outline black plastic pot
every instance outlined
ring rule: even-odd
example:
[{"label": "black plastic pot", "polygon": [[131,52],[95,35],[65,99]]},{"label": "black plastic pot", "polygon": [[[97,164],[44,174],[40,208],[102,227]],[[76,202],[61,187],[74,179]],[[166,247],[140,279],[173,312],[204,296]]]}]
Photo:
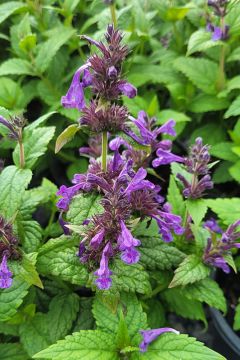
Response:
[{"label": "black plastic pot", "polygon": [[211,308],[209,310],[217,335],[214,340],[214,349],[223,355],[229,360],[240,360],[240,337],[236,335],[234,331],[227,322],[220,311],[215,309]]}]

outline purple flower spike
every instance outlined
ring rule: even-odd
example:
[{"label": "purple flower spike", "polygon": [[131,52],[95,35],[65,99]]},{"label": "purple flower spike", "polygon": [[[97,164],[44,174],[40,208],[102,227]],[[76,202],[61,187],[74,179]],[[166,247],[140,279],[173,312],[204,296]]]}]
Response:
[{"label": "purple flower spike", "polygon": [[8,269],[7,262],[7,257],[5,254],[2,259],[2,261],[0,267],[0,288],[4,289],[7,288],[11,287],[12,283],[12,272]]},{"label": "purple flower spike", "polygon": [[146,352],[149,344],[154,341],[157,337],[164,333],[168,332],[172,332],[178,335],[180,334],[179,331],[175,330],[176,329],[165,327],[167,328],[161,328],[149,330],[140,330],[140,334],[143,336],[143,340],[140,345],[140,351],[142,352]]},{"label": "purple flower spike", "polygon": [[163,133],[163,134],[167,134],[172,136],[176,136],[176,132],[174,128],[176,124],[176,122],[172,119],[170,119],[157,130],[158,134]]},{"label": "purple flower spike", "polygon": [[[62,105],[66,108],[78,108],[76,109],[81,110],[83,109],[85,105],[84,94],[83,88],[90,85],[91,83],[91,76],[88,70],[89,64],[87,63],[82,66],[76,71],[74,75],[70,86],[66,95],[62,97],[61,101]],[[80,77],[83,72],[83,78],[81,83],[80,78]]]},{"label": "purple flower spike", "polygon": [[171,152],[163,150],[164,149],[159,148],[157,151],[157,154],[158,158],[154,159],[152,163],[153,167],[157,167],[161,165],[164,165],[169,164],[173,162],[182,162],[185,160],[181,157],[176,155],[171,153]]},{"label": "purple flower spike", "polygon": [[118,87],[121,92],[125,95],[130,98],[134,98],[137,94],[137,89],[131,84],[127,82],[122,82],[124,83],[121,83]]},{"label": "purple flower spike", "polygon": [[112,252],[112,248],[110,243],[108,242],[103,251],[102,256],[100,263],[100,267],[94,274],[98,277],[95,282],[99,289],[102,290],[107,290],[111,287],[112,281],[111,277],[109,276],[113,273],[109,270],[108,266],[109,256],[110,256]]},{"label": "purple flower spike", "polygon": [[96,250],[97,249],[98,249],[104,238],[105,232],[103,228],[102,230],[101,230],[94,236],[90,242],[91,247]]},{"label": "purple flower spike", "polygon": [[113,66],[111,66],[108,70],[108,76],[111,78],[116,78],[118,74],[117,69]]}]

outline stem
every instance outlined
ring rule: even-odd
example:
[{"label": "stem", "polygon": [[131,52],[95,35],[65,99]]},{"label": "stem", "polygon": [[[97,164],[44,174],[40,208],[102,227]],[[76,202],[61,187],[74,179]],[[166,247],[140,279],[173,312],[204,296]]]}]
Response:
[{"label": "stem", "polygon": [[102,169],[105,173],[107,170],[107,160],[108,144],[107,133],[105,130],[102,134]]},{"label": "stem", "polygon": [[116,9],[115,4],[116,3],[114,3],[110,5],[111,16],[114,27],[116,30],[117,24]]},{"label": "stem", "polygon": [[22,129],[19,129],[19,136],[18,140],[20,152],[20,168],[24,168],[25,162],[24,150],[24,146],[22,140]]}]

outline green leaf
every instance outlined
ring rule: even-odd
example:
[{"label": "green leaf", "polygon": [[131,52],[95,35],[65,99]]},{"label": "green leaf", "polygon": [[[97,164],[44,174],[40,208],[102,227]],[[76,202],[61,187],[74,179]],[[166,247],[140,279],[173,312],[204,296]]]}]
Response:
[{"label": "green leaf", "polygon": [[79,310],[79,298],[75,293],[65,294],[58,295],[54,297],[50,304],[48,316],[49,332],[49,339],[51,343],[55,343],[59,339],[61,339],[65,337],[71,329],[73,322],[76,318],[77,314]]},{"label": "green leaf", "polygon": [[62,27],[55,28],[52,35],[44,44],[40,46],[39,51],[36,58],[36,66],[38,70],[42,73],[48,68],[53,58],[56,54],[59,49],[75,34],[75,30],[74,29],[61,26]]},{"label": "green leaf", "polygon": [[195,129],[192,133],[190,137],[190,144],[194,143],[196,138],[198,137],[202,137],[204,143],[212,146],[218,143],[225,141],[227,137],[226,138],[226,133],[223,128],[223,127],[218,126],[220,125],[213,122],[214,123],[207,123],[207,124]]},{"label": "green leaf", "polygon": [[193,284],[183,287],[181,291],[181,294],[191,300],[198,300],[198,301],[207,303],[210,306],[220,310],[225,313],[226,313],[227,307],[226,300],[225,298],[222,290],[217,283],[213,280],[209,278],[207,278]]},{"label": "green leaf", "polygon": [[18,169],[12,165],[5,168],[0,175],[0,211],[1,215],[9,219],[16,214],[20,207],[24,193],[31,179],[32,175],[31,170],[22,169]]},{"label": "green leaf", "polygon": [[186,122],[190,121],[190,117],[184,113],[173,110],[167,109],[159,112],[158,117],[156,123],[158,125],[166,123],[169,119],[173,119],[178,123]]},{"label": "green leaf", "polygon": [[202,304],[198,301],[190,299],[183,295],[181,289],[169,289],[162,292],[160,296],[166,307],[166,304],[169,311],[186,318],[194,320],[199,320],[203,321],[206,325],[207,323],[205,315]]},{"label": "green leaf", "polygon": [[188,47],[187,54],[188,56],[196,52],[203,51],[215,46],[223,45],[223,42],[219,41],[213,41],[211,38],[212,34],[204,29],[200,29],[193,33],[190,38],[188,42]]},{"label": "green leaf", "polygon": [[120,260],[116,260],[112,269],[113,273],[112,280],[113,278],[113,284],[112,288],[120,291],[131,292],[137,292],[143,294],[149,294],[151,291],[151,287],[148,274],[143,268],[140,264],[136,264],[128,265],[124,263]]},{"label": "green leaf", "polygon": [[14,276],[13,281],[13,283],[11,287],[3,290],[0,290],[0,321],[5,321],[10,320],[12,316],[16,314],[17,310],[22,303],[25,296],[27,295],[29,286],[26,282]]},{"label": "green leaf", "polygon": [[[25,167],[29,168],[33,168],[38,159],[46,152],[47,146],[53,137],[55,131],[55,127],[42,127],[32,130],[25,129],[24,133],[23,140],[25,160]],[[19,149],[19,145],[17,145],[14,151],[13,156],[14,161],[17,166],[21,165],[20,164]]]},{"label": "green leaf", "polygon": [[[21,215],[21,209],[16,218],[18,236],[21,240],[21,242],[23,249],[26,253],[29,253],[37,251],[41,243],[42,237],[42,229],[40,225],[37,221],[33,220],[25,219]],[[32,217],[31,213],[29,217]]]},{"label": "green leaf", "polygon": [[[141,255],[140,261],[144,266],[151,270],[159,269],[160,270],[169,270],[178,266],[185,257],[185,256],[181,251],[174,247],[166,244],[158,244],[153,246],[153,243],[151,238],[148,239],[141,239],[142,242],[142,246],[139,248]],[[146,241],[142,241],[143,240],[148,240]]]},{"label": "green leaf", "polygon": [[188,256],[187,256],[176,270],[173,278],[169,286],[170,288],[181,285],[185,285],[190,284],[203,279],[207,277],[210,273],[210,269],[202,263],[201,259],[200,259],[195,255],[190,255]]},{"label": "green leaf", "polygon": [[192,218],[195,225],[199,225],[204,217],[207,211],[207,205],[204,199],[195,199],[193,200],[187,200],[186,203],[186,207],[189,213]]},{"label": "green leaf", "polygon": [[173,213],[182,216],[180,217],[184,217],[185,211],[185,205],[183,197],[179,189],[175,180],[175,177],[172,175],[171,174],[169,183],[167,199],[170,204],[171,204]]},{"label": "green leaf", "polygon": [[149,299],[145,304],[147,308],[146,310],[147,314],[147,322],[150,328],[154,329],[159,328],[164,326],[166,322],[165,315],[165,310],[161,302],[155,299]]},{"label": "green leaf", "polygon": [[0,5],[0,23],[1,23],[16,11],[21,10],[25,8],[26,8],[26,4],[23,3],[18,1],[8,1]]},{"label": "green leaf", "polygon": [[223,143],[219,143],[211,147],[210,150],[211,155],[212,155],[221,159],[229,161],[234,162],[238,160],[238,156],[234,154],[232,150],[233,144],[234,143],[228,142],[221,142]]},{"label": "green leaf", "polygon": [[77,248],[74,245],[74,241],[67,237],[63,236],[58,238],[50,240],[39,249],[39,253],[37,261],[37,268],[40,273],[44,275],[50,275],[57,276],[62,280],[71,282],[73,284],[81,285],[85,285],[87,280],[87,272],[85,268],[79,261],[76,255]]},{"label": "green leaf", "polygon": [[33,122],[29,124],[29,125],[25,127],[25,130],[29,131],[35,129],[41,125],[45,125],[45,123],[48,119],[50,117],[55,114],[56,114],[56,111],[51,111],[53,112],[48,112],[50,113],[45,114],[37,119]]},{"label": "green leaf", "polygon": [[238,161],[234,164],[234,165],[229,168],[229,172],[232,177],[238,182],[240,182],[240,160]]},{"label": "green leaf", "polygon": [[236,116],[240,115],[240,96],[238,96],[231,104],[230,106],[224,115],[225,120],[226,119],[232,116]]},{"label": "green leaf", "polygon": [[182,19],[186,16],[190,9],[190,7],[169,7],[167,10],[166,15],[166,19],[170,21],[177,21]]},{"label": "green leaf", "polygon": [[16,273],[18,277],[26,282],[30,285],[34,285],[39,287],[43,290],[43,285],[36,270],[35,266],[37,257],[37,253],[32,253],[30,254],[23,254],[23,256],[21,260],[21,262],[13,262],[12,264],[14,271],[14,273]]},{"label": "green leaf", "polygon": [[82,225],[83,221],[102,211],[102,207],[100,204],[100,196],[96,194],[92,193],[94,194],[80,194],[74,197],[70,204],[68,213],[67,214],[67,219],[70,223],[78,225]]},{"label": "green leaf", "polygon": [[240,199],[238,198],[221,198],[217,199],[212,199],[206,200],[207,202],[208,208],[209,206],[211,210],[218,215],[218,217],[222,220],[225,225],[229,225],[234,222],[238,220],[239,220],[240,208]]},{"label": "green leaf", "polygon": [[147,319],[146,315],[143,311],[142,307],[135,294],[122,293],[117,303],[117,306],[113,308],[110,308],[106,299],[106,295],[103,293],[99,293],[95,299],[93,305],[93,314],[96,320],[97,327],[101,330],[107,332],[112,333],[116,333],[118,329],[120,318],[121,311],[123,312],[125,321],[127,326],[129,335],[133,337],[138,333],[139,329],[145,329],[147,326]]},{"label": "green leaf", "polygon": [[195,113],[201,113],[220,110],[227,108],[229,106],[229,102],[227,99],[223,98],[218,98],[217,96],[206,94],[197,94],[191,101],[188,106],[188,110]]},{"label": "green leaf", "polygon": [[202,90],[207,94],[216,94],[217,92],[215,85],[217,80],[218,72],[218,68],[217,64],[212,61],[205,59],[201,58],[191,58],[179,57],[174,63],[175,68],[182,72],[196,87]]},{"label": "green leaf", "polygon": [[234,320],[233,329],[236,331],[240,330],[240,304],[239,302],[235,309],[235,313]]},{"label": "green leaf", "polygon": [[34,358],[57,360],[73,360],[86,358],[88,360],[117,360],[119,359],[116,348],[115,341],[115,334],[106,333],[97,330],[93,331],[82,330],[78,333],[75,333],[71,336],[67,336],[65,340],[58,341],[57,344],[55,344],[35,355]]},{"label": "green leaf", "polygon": [[28,357],[21,344],[15,343],[2,343],[1,345],[0,343],[0,348],[1,360],[27,360],[28,358]]},{"label": "green leaf", "polygon": [[18,109],[22,110],[25,106],[26,104],[23,91],[18,83],[9,78],[4,77],[0,77],[0,106],[2,106],[10,110],[14,110]]},{"label": "green leaf", "polygon": [[34,75],[34,73],[31,64],[27,61],[22,59],[14,58],[15,59],[10,59],[2,63],[0,67],[0,76],[9,75]]},{"label": "green leaf", "polygon": [[203,345],[205,344],[196,341],[196,339],[183,334],[179,335],[168,333],[162,335],[150,345],[147,352],[143,354],[132,354],[131,360],[174,360],[180,359],[189,360],[226,360],[223,356],[208,348]]},{"label": "green leaf", "polygon": [[88,330],[93,329],[95,325],[95,321],[93,317],[92,310],[92,298],[81,298],[80,301],[80,311],[74,326],[73,332],[77,332],[81,330]]},{"label": "green leaf", "polygon": [[55,153],[57,153],[61,150],[64,145],[72,140],[74,136],[79,130],[79,125],[77,124],[73,124],[69,126],[58,136],[58,137],[56,141],[55,149]]}]

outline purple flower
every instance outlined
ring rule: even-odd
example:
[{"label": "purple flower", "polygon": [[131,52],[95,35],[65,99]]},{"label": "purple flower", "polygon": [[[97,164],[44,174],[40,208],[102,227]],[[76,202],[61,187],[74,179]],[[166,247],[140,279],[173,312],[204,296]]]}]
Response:
[{"label": "purple flower", "polygon": [[149,181],[148,180],[144,180],[147,175],[147,171],[145,169],[141,168],[140,168],[134,176],[132,180],[130,182],[128,186],[125,191],[126,194],[130,194],[131,192],[143,189],[154,189],[155,187],[155,185]]},{"label": "purple flower", "polygon": [[140,345],[140,351],[142,352],[146,352],[149,344],[154,341],[157,337],[164,333],[168,332],[172,332],[178,335],[180,334],[179,331],[175,330],[176,329],[165,327],[167,328],[161,328],[149,330],[140,330],[140,334],[143,336],[143,340]]},{"label": "purple flower", "polygon": [[4,289],[7,288],[11,287],[12,283],[12,272],[8,269],[7,262],[7,256],[5,255],[3,255],[2,261],[0,265],[0,288]]},{"label": "purple flower", "polygon": [[212,218],[208,220],[204,223],[203,227],[211,231],[219,234],[223,233],[223,231],[220,227],[217,222],[214,218]]},{"label": "purple flower", "polygon": [[[92,78],[90,72],[87,70],[90,65],[89,63],[82,65],[75,73],[72,80],[71,84],[66,95],[62,97],[61,101],[62,105],[66,108],[78,108],[76,109],[81,110],[85,107],[84,93],[83,89],[88,86],[92,84]],[[81,74],[83,74],[82,81],[80,79]]]},{"label": "purple flower", "polygon": [[216,26],[210,23],[208,23],[206,27],[206,29],[207,31],[212,33],[212,40],[215,41],[222,40],[226,40],[228,38],[229,34],[229,26],[227,25],[226,24],[223,28],[221,27]]},{"label": "purple flower", "polygon": [[91,239],[90,244],[91,247],[96,250],[97,249],[98,249],[102,242],[104,238],[105,234],[105,230],[103,229],[101,230]]},{"label": "purple flower", "polygon": [[56,194],[60,196],[62,196],[62,198],[58,200],[57,204],[56,204],[59,209],[66,211],[68,210],[69,204],[74,195],[76,194],[81,187],[80,183],[76,185],[71,187],[67,187],[64,185],[62,185]]},{"label": "purple flower", "polygon": [[111,78],[116,78],[118,74],[117,70],[114,66],[110,66],[108,70],[108,76]]},{"label": "purple flower", "polygon": [[133,247],[131,247],[126,249],[122,252],[121,259],[121,260],[127,264],[133,264],[138,262],[140,257],[140,253]]},{"label": "purple flower", "polygon": [[171,152],[163,150],[159,148],[156,153],[158,157],[159,158],[154,159],[152,163],[153,167],[157,167],[161,165],[164,165],[169,164],[173,162],[182,162],[185,160],[181,157],[176,155],[171,153]]},{"label": "purple flower", "polygon": [[127,228],[124,222],[121,220],[120,224],[121,228],[121,232],[118,237],[119,250],[122,251],[121,259],[126,263],[128,264],[132,264],[138,262],[140,256],[139,252],[134,248],[142,243],[139,240],[134,238],[131,233]]},{"label": "purple flower", "polygon": [[125,95],[130,98],[134,98],[137,94],[137,89],[131,84],[127,82],[123,82],[119,84],[118,89]]},{"label": "purple flower", "polygon": [[176,124],[176,122],[172,119],[170,119],[157,130],[157,133],[160,134],[160,133],[167,134],[172,136],[176,136],[176,132],[174,128]]},{"label": "purple flower", "polygon": [[70,233],[71,233],[69,228],[65,226],[69,224],[69,223],[64,220],[62,215],[62,211],[59,216],[59,220],[58,220],[61,227],[62,228],[65,235],[70,235]]},{"label": "purple flower", "polygon": [[107,290],[111,287],[112,281],[111,277],[109,276],[113,273],[109,270],[108,266],[109,256],[110,256],[112,252],[112,248],[110,243],[108,242],[103,251],[102,256],[100,263],[100,267],[94,274],[98,277],[95,282],[99,289],[102,290]]}]

